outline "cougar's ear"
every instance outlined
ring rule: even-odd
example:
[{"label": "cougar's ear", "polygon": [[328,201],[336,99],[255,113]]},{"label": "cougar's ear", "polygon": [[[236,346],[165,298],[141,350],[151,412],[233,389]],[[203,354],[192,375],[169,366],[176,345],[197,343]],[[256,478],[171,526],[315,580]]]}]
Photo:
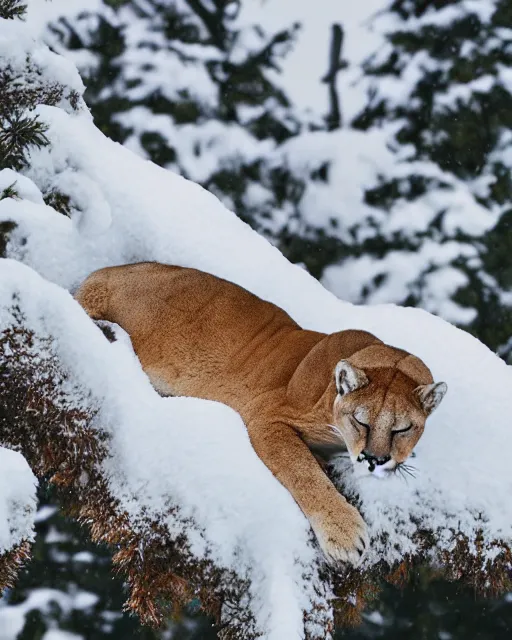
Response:
[{"label": "cougar's ear", "polygon": [[417,387],[415,391],[418,396],[422,407],[427,416],[431,414],[439,405],[446,393],[447,389],[447,385],[443,382],[434,383]]},{"label": "cougar's ear", "polygon": [[336,366],[335,371],[335,380],[337,391],[340,396],[360,388],[368,384],[368,379],[364,371],[353,366],[346,360],[340,360]]}]

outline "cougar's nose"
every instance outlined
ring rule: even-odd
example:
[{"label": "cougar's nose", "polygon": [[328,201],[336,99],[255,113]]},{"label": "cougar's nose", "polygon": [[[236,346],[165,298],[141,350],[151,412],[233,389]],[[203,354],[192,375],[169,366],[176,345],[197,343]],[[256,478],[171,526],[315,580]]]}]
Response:
[{"label": "cougar's nose", "polygon": [[391,458],[389,455],[381,457],[376,457],[365,451],[363,451],[362,454],[364,458],[369,464],[369,470],[372,471],[378,466],[386,464]]}]

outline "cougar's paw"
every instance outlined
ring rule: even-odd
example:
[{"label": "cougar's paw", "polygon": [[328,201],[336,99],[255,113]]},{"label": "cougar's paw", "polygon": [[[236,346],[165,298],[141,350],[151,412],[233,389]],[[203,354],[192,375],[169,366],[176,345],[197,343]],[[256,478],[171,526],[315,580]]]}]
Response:
[{"label": "cougar's paw", "polygon": [[349,563],[354,566],[358,565],[369,546],[369,539],[366,524],[356,508],[347,503],[343,503],[339,509],[330,510],[324,514],[318,514],[310,519],[311,524],[325,557],[330,564]]}]

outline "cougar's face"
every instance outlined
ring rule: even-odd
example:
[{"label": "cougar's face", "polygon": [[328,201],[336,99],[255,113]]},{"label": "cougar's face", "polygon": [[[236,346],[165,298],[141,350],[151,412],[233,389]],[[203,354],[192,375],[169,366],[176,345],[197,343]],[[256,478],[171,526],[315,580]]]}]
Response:
[{"label": "cougar's face", "polygon": [[343,436],[353,464],[357,466],[361,465],[377,477],[383,477],[409,458],[424,430],[426,417],[419,407],[415,407],[411,401],[408,407],[404,399],[389,393],[381,407],[382,393],[375,393],[373,398],[358,398],[358,393],[354,392],[343,398],[339,396],[335,404],[336,422]]},{"label": "cougar's face", "polygon": [[424,430],[426,418],[438,406],[446,391],[445,383],[435,383],[419,386],[411,379],[400,371],[391,367],[375,368],[367,373],[352,366],[346,361],[341,361],[336,368],[337,384],[337,394],[334,406],[334,418],[344,440],[353,463],[358,469],[365,470],[377,477],[385,477],[406,461],[412,453]]}]

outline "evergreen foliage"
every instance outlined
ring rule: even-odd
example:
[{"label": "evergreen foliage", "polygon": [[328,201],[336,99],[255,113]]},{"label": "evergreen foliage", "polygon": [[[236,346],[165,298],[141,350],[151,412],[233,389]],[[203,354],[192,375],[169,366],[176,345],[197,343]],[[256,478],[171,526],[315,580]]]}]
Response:
[{"label": "evergreen foliage", "polygon": [[[191,640],[198,638],[216,638],[211,622],[206,617],[196,622],[197,611],[193,607],[175,620],[165,629],[157,630],[141,626],[138,617],[123,612],[123,605],[127,597],[127,593],[112,564],[110,551],[106,546],[93,543],[80,525],[63,511],[51,486],[46,484],[39,492],[39,509],[36,527],[36,541],[32,551],[32,560],[18,578],[15,588],[5,595],[11,610],[22,609],[25,622],[16,640],[41,640],[49,630],[56,628],[64,632],[79,633],[83,638],[98,640],[169,640],[176,638]],[[3,619],[0,607],[0,627]]]},{"label": "evergreen foliage", "polygon": [[23,18],[26,13],[26,4],[21,0],[0,0],[0,18],[6,19]]},{"label": "evergreen foliage", "polygon": [[[31,147],[41,148],[49,143],[45,135],[45,127],[36,116],[31,113],[38,104],[57,105],[65,98],[74,109],[78,108],[79,97],[76,91],[68,89],[56,82],[49,82],[35,63],[29,59],[22,75],[5,60],[0,60],[0,170],[7,168],[20,171],[27,163],[27,154]],[[0,17],[6,19],[23,18],[27,6],[16,0],[0,0]]]},{"label": "evergreen foliage", "polygon": [[68,54],[88,52],[88,65],[80,65],[80,54],[76,58],[87,88],[85,99],[93,113],[97,126],[108,136],[131,147],[155,162],[198,182],[217,195],[243,218],[259,230],[268,230],[274,210],[280,208],[285,189],[279,170],[269,171],[268,158],[274,146],[299,133],[301,124],[287,97],[274,79],[281,58],[292,44],[299,26],[265,35],[256,24],[241,30],[236,27],[236,18],[241,6],[240,1],[217,0],[211,3],[195,0],[168,2],[161,0],[129,0],[125,2],[105,2],[104,10],[94,14],[85,11],[75,20],[64,19],[52,25],[55,46],[64,45]]},{"label": "evergreen foliage", "polygon": [[[13,612],[18,611],[23,624],[16,640],[41,640],[47,631],[56,627],[62,630],[79,631],[92,638],[124,638],[139,636],[141,640],[165,636],[149,630],[142,630],[137,619],[123,614],[121,609],[126,596],[121,581],[112,575],[110,552],[90,541],[80,527],[62,513],[49,489],[41,490],[36,533],[37,537],[32,553],[32,561],[21,574],[14,588],[6,594],[3,603],[10,605],[7,609],[0,608],[0,637],[7,618],[12,620]],[[27,156],[32,147],[42,147],[48,144],[44,126],[32,112],[38,104],[57,105],[64,99],[74,108],[78,108],[78,93],[55,82],[48,82],[33,61],[28,58],[22,75],[0,59],[0,169],[20,170],[28,164]],[[0,19],[24,18],[26,6],[16,0],[0,0]],[[47,198],[47,204],[64,213],[68,213],[69,198],[53,191]],[[16,225],[7,221],[0,224],[0,257],[4,255],[6,241]],[[0,198],[18,198],[16,183],[0,190]]]},{"label": "evergreen foliage", "polygon": [[[441,206],[427,227],[414,234],[407,228],[401,229],[393,238],[383,239],[379,247],[368,245],[366,252],[383,260],[392,251],[401,246],[417,252],[430,239],[442,246],[450,242],[473,247],[474,252],[455,255],[450,264],[463,275],[460,285],[452,291],[452,299],[466,309],[474,310],[473,319],[461,323],[494,350],[507,342],[512,332],[512,317],[508,295],[512,285],[507,251],[512,195],[510,148],[512,121],[512,83],[506,71],[512,64],[509,30],[512,23],[510,4],[507,0],[498,0],[481,6],[461,0],[416,3],[405,0],[394,0],[389,10],[396,26],[387,33],[387,46],[364,64],[364,72],[370,80],[368,105],[355,121],[354,126],[366,131],[395,124],[392,143],[396,149],[407,149],[411,171],[399,179],[384,179],[365,197],[375,206],[388,210],[405,197],[412,205],[437,184],[441,189],[450,190],[450,183],[441,176],[453,177],[466,185],[475,201],[489,212],[489,229],[473,230],[470,210],[450,229],[446,222],[449,211]],[[410,296],[397,302],[415,305],[423,304],[424,282],[431,276],[434,266],[427,263],[415,283],[411,283]],[[433,179],[430,165],[439,170],[438,177]]]}]

